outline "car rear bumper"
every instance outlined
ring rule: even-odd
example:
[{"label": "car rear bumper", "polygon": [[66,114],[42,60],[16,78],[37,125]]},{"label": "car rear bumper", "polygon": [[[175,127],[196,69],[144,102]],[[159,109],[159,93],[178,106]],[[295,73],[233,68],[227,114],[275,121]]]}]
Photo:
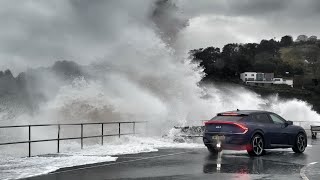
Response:
[{"label": "car rear bumper", "polygon": [[[218,149],[220,145],[221,147],[219,148],[223,149],[232,150],[241,150],[246,149],[248,144],[250,143],[250,139],[247,134],[219,134],[205,133],[203,137],[203,141],[206,146],[217,147]],[[224,137],[223,139],[217,138],[219,139],[214,138],[214,136],[219,136]]]}]

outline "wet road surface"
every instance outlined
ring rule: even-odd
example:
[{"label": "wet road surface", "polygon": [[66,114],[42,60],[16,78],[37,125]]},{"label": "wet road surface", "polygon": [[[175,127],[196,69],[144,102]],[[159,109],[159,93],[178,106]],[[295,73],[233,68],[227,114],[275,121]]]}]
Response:
[{"label": "wet road surface", "polygon": [[210,155],[206,149],[163,149],[156,152],[120,156],[116,162],[109,162],[85,166],[62,169],[49,174],[27,179],[32,180],[83,180],[88,179],[92,180],[109,179],[217,179],[221,180],[228,179],[240,180],[259,179],[263,180],[274,179],[278,180],[285,179],[296,180],[301,179],[320,180],[320,140],[314,140],[308,139],[311,146],[307,148],[304,154],[294,154],[291,149],[267,150],[267,153],[261,157],[249,157],[245,151],[224,151],[218,155]]}]

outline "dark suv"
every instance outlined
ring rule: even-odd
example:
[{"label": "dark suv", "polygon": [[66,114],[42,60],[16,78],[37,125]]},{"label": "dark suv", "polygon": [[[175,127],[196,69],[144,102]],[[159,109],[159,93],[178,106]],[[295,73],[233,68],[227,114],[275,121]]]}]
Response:
[{"label": "dark suv", "polygon": [[305,131],[302,127],[293,125],[293,121],[287,121],[280,116],[272,112],[251,110],[238,110],[236,111],[232,111],[219,113],[213,118],[205,123],[205,127],[203,141],[210,152],[217,153],[223,149],[242,150],[247,150],[248,154],[252,156],[259,156],[263,154],[265,149],[282,148],[292,148],[295,153],[303,153],[307,145],[307,136]]}]

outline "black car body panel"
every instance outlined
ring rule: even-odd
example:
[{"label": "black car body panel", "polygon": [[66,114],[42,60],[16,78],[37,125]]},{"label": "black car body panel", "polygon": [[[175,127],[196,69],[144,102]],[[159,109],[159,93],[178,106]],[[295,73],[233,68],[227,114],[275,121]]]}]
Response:
[{"label": "black car body panel", "polygon": [[203,141],[206,146],[221,146],[222,149],[235,149],[237,150],[246,149],[252,138],[255,134],[259,134],[263,137],[264,141],[264,149],[281,148],[285,148],[292,147],[296,141],[296,138],[299,133],[303,133],[306,137],[306,132],[302,127],[298,126],[292,125],[292,122],[284,120],[283,118],[276,114],[271,112],[265,111],[261,111],[247,110],[245,111],[231,111],[222,113],[218,113],[216,117],[206,123],[204,132]]}]

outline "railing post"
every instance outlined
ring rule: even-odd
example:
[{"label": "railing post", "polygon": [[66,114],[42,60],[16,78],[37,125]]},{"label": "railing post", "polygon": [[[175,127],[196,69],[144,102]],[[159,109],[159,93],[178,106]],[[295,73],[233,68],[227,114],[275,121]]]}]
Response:
[{"label": "railing post", "polygon": [[29,134],[28,138],[29,142],[28,141],[29,149],[28,147],[29,151],[28,156],[31,157],[31,141],[30,143],[31,139],[31,127],[29,124],[28,129],[29,133],[27,134]]},{"label": "railing post", "polygon": [[60,123],[58,126],[58,134],[57,137],[58,135],[57,140],[57,153],[60,153]]},{"label": "railing post", "polygon": [[81,124],[81,149],[83,149],[83,124]]},{"label": "railing post", "polygon": [[118,131],[119,135],[119,139],[120,138],[121,130],[121,123],[119,123],[119,133]]},{"label": "railing post", "polygon": [[101,145],[103,145],[104,137],[104,125],[105,124],[101,123]]},{"label": "railing post", "polygon": [[133,134],[136,134],[135,127],[135,122],[133,122]]}]

